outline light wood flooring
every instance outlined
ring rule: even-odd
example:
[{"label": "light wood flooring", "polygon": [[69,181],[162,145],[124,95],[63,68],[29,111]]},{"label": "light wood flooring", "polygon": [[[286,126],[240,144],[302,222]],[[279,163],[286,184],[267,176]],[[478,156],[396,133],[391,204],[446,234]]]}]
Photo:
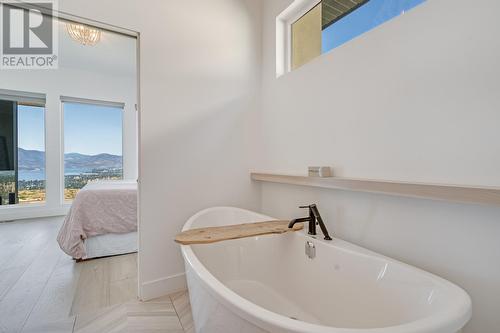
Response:
[{"label": "light wood flooring", "polygon": [[37,332],[63,333],[76,332],[164,332],[169,333],[194,332],[188,293],[185,291],[147,302],[137,301],[137,255],[133,254],[93,260],[77,263],[61,251],[56,241],[57,233],[63,218],[48,218],[6,223],[0,223],[0,333]]}]

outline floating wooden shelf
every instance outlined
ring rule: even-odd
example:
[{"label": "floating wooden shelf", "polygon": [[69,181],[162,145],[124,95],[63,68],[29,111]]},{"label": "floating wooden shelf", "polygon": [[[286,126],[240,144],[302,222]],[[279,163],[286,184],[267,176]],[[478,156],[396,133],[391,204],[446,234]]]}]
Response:
[{"label": "floating wooden shelf", "polygon": [[468,203],[493,205],[500,206],[500,187],[465,186],[437,184],[417,183],[390,181],[357,179],[334,177],[324,178],[289,175],[265,173],[251,173],[251,179],[258,181],[297,185],[333,189],[385,194],[389,195],[410,197]]}]

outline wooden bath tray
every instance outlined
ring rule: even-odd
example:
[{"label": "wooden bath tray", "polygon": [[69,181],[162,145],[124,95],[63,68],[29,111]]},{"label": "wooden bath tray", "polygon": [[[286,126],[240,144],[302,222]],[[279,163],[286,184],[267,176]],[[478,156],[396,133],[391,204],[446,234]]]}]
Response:
[{"label": "wooden bath tray", "polygon": [[232,225],[217,227],[207,227],[187,230],[177,235],[175,239],[176,242],[184,245],[199,244],[207,244],[227,240],[271,234],[280,234],[292,231],[297,231],[303,229],[303,223],[297,223],[291,228],[287,228],[290,221],[274,220],[275,221],[270,221]]}]

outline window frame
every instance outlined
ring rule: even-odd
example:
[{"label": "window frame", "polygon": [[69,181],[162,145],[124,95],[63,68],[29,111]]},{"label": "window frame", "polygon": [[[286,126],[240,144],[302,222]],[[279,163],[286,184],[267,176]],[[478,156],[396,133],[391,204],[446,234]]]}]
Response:
[{"label": "window frame", "polygon": [[[122,151],[122,158],[123,160],[125,150],[124,143],[124,123],[126,103],[122,102],[109,101],[76,97],[66,96],[60,95],[60,112],[61,118],[60,127],[61,153],[59,157],[60,159],[60,182],[61,186],[60,191],[60,196],[59,200],[61,205],[67,207],[71,206],[73,200],[66,200],[65,197],[65,163],[64,159],[65,151],[65,145],[64,141],[65,139],[64,116],[65,115],[64,108],[64,103],[74,103],[98,106],[111,107],[120,108],[122,113],[121,125],[122,135],[121,141]],[[122,175],[125,175],[125,164],[122,159]]]},{"label": "window frame", "polygon": [[[42,202],[38,202],[26,204],[22,204],[19,202],[13,205],[0,205],[0,210],[17,209],[21,209],[29,207],[42,207],[47,206],[48,197],[47,196],[48,189],[47,172],[47,98],[46,94],[26,91],[22,91],[6,89],[0,89],[0,99],[9,101],[16,102],[17,113],[20,105],[42,107],[44,115],[43,113],[44,143],[43,141],[45,160],[44,158],[45,178],[45,200]],[[17,170],[15,178],[16,186],[17,190],[19,186],[19,171]],[[17,127],[16,142],[16,146],[19,150],[18,141],[19,132]],[[19,163],[19,158],[17,150],[15,156],[17,168]],[[18,121],[16,118],[16,126],[19,127]],[[17,192],[15,196],[19,196]]]},{"label": "window frame", "polygon": [[276,17],[276,78],[292,71],[292,25],[303,16],[305,15],[323,1],[321,0],[297,0]]}]

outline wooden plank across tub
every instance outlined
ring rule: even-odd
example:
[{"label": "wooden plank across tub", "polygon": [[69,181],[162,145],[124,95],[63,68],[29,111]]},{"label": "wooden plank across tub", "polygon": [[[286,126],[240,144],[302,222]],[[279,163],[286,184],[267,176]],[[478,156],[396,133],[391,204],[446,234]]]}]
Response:
[{"label": "wooden plank across tub", "polygon": [[290,221],[276,220],[272,221],[269,221],[231,225],[216,227],[210,227],[191,229],[178,234],[175,239],[176,242],[184,245],[199,244],[207,244],[227,240],[271,234],[280,234],[292,231],[297,231],[303,229],[303,223],[297,223],[291,228],[287,228]]}]

